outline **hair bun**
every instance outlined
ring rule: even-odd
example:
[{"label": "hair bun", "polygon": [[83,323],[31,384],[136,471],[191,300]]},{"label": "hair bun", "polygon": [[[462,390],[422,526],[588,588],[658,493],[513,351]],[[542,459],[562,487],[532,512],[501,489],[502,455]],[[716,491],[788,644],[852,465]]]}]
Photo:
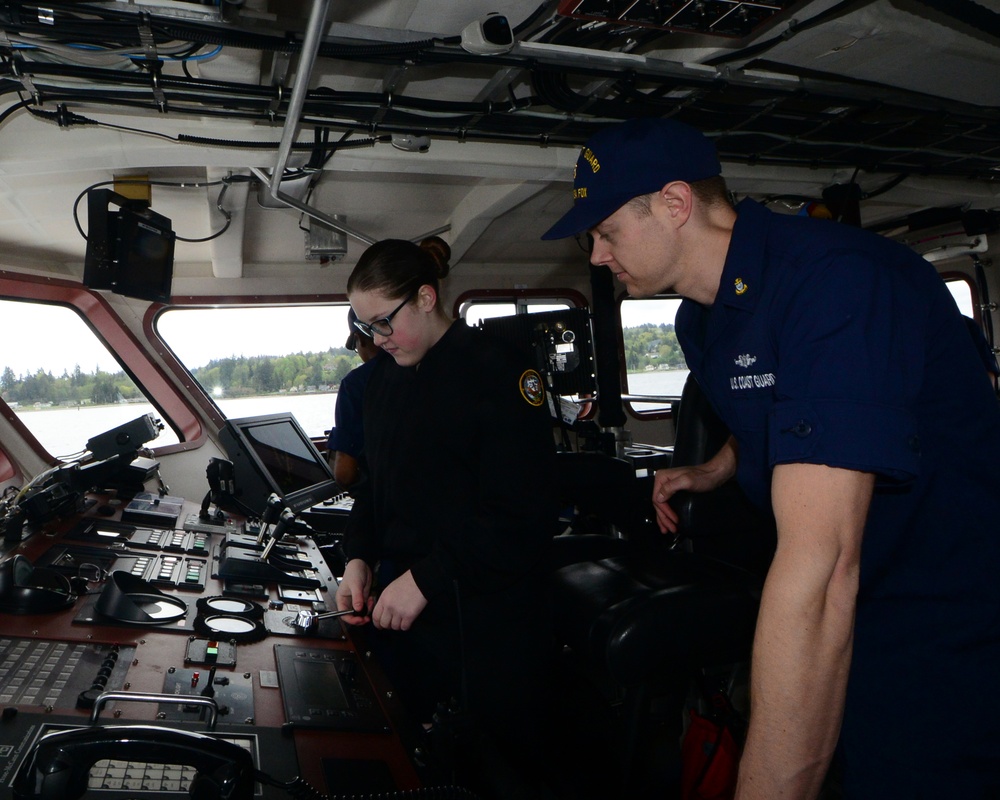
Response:
[{"label": "hair bun", "polygon": [[419,243],[419,247],[433,259],[438,269],[438,277],[442,278],[446,277],[450,269],[450,265],[451,249],[447,242],[438,236],[432,236],[424,239]]}]

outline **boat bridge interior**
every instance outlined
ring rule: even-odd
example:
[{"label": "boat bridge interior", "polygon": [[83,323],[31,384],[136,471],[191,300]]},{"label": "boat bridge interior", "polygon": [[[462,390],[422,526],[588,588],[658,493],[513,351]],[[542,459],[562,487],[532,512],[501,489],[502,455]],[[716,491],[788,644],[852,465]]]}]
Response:
[{"label": "boat bridge interior", "polygon": [[[1000,0],[416,0],[349,3],[330,0],[115,0],[39,3],[0,0],[0,603],[0,796],[66,798],[81,785],[110,800],[135,796],[127,778],[94,776],[166,760],[187,770],[180,779],[157,774],[156,795],[241,798],[399,793],[440,785],[439,796],[512,796],[488,759],[469,790],[431,754],[421,726],[406,718],[360,633],[314,615],[330,608],[349,496],[333,482],[324,458],[325,436],[284,415],[285,434],[299,441],[316,473],[276,505],[251,437],[193,375],[195,364],[160,333],[159,322],[178,310],[273,309],[330,310],[330,348],[344,341],[347,278],[364,249],[378,240],[442,237],[451,248],[451,272],[441,286],[446,307],[461,316],[474,304],[507,303],[520,314],[539,305],[561,337],[572,326],[581,380],[567,380],[559,441],[569,546],[559,551],[557,623],[565,738],[553,745],[551,790],[567,797],[679,797],[679,736],[702,684],[743,687],[756,598],[773,542],[768,520],[754,520],[750,543],[699,531],[748,525],[738,493],[684,506],[688,534],[673,542],[653,534],[648,494],[652,468],[706,458],[724,433],[692,382],[666,392],[639,388],[626,342],[625,293],[605,268],[590,268],[585,239],[540,240],[568,207],[580,146],[601,127],[635,117],[677,118],[702,130],[715,142],[730,191],[786,213],[825,216],[899,240],[924,255],[963,296],[964,310],[994,347],[1000,204]],[[6,366],[46,336],[76,336],[26,319],[13,328],[11,308],[68,308],[93,333],[153,408],[127,423],[76,431],[87,450],[67,459],[34,430],[31,409],[10,391],[22,373]],[[712,598],[711,611],[693,593],[679,601],[662,567],[679,552],[730,560],[740,579],[685,563],[683,575]],[[158,250],[125,276],[121,247],[152,239]],[[233,505],[226,464],[252,492]],[[59,739],[72,756],[48,777]]]}]

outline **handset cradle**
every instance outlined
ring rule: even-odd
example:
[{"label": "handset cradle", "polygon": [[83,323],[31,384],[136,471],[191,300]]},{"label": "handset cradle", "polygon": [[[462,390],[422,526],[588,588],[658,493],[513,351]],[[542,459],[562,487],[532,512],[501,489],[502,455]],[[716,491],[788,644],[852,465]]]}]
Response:
[{"label": "handset cradle", "polygon": [[250,752],[234,743],[200,733],[150,725],[85,727],[52,732],[42,737],[18,769],[13,786],[15,800],[77,800],[87,791],[90,770],[96,762],[106,759],[144,763],[187,765],[198,771],[191,784],[189,796],[197,800],[252,800],[255,786],[255,770]]}]

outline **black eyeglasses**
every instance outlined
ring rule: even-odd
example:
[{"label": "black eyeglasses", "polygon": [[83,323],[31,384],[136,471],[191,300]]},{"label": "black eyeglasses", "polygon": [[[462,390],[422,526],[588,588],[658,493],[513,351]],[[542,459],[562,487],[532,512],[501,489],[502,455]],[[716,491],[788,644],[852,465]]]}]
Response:
[{"label": "black eyeglasses", "polygon": [[385,317],[367,324],[356,319],[353,323],[357,330],[367,337],[373,339],[376,334],[383,337],[391,336],[393,332],[391,321],[396,314],[412,299],[418,294],[419,286],[402,300],[399,305]]},{"label": "black eyeglasses", "polygon": [[594,242],[592,234],[588,231],[577,233],[574,237],[579,248],[590,256],[593,252],[593,246]]}]

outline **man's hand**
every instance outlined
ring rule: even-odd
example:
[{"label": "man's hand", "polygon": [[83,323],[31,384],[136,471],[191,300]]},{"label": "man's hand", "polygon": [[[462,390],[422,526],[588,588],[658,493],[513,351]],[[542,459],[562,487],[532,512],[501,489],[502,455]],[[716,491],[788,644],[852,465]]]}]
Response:
[{"label": "man's hand", "polygon": [[427,600],[415,583],[411,571],[407,571],[390,583],[381,593],[372,613],[372,621],[377,629],[408,630],[427,604]]},{"label": "man's hand", "polygon": [[735,475],[737,463],[737,446],[735,440],[731,437],[715,456],[703,465],[661,469],[655,473],[652,499],[659,527],[662,533],[677,533],[678,525],[678,516],[668,501],[677,491],[708,492],[720,486]]},{"label": "man's hand", "polygon": [[341,618],[346,624],[357,625],[366,623],[370,618],[371,609],[374,601],[370,594],[373,577],[370,567],[361,559],[352,559],[347,564],[335,597],[338,610],[345,610],[353,608],[359,614],[345,616]]}]

